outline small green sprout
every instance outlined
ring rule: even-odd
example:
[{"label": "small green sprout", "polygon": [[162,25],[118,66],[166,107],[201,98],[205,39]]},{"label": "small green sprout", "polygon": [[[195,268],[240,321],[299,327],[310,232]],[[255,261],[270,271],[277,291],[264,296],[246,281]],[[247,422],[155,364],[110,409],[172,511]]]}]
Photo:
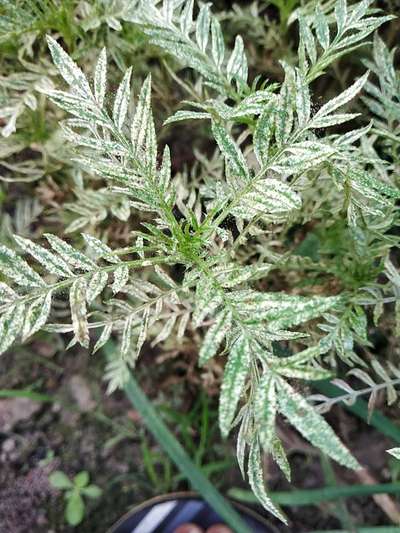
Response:
[{"label": "small green sprout", "polygon": [[99,498],[103,491],[97,486],[93,484],[89,484],[89,475],[87,471],[80,471],[71,481],[64,472],[57,470],[52,473],[49,477],[49,480],[52,486],[59,490],[64,491],[64,497],[66,501],[65,514],[65,518],[68,524],[72,526],[75,526],[81,523],[85,514],[85,506],[84,497],[95,499]]}]

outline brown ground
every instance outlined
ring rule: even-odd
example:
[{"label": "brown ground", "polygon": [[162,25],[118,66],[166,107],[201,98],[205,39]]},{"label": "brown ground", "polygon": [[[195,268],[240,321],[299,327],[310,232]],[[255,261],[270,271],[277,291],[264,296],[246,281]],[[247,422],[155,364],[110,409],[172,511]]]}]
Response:
[{"label": "brown ground", "polygon": [[[0,389],[21,389],[31,387],[38,391],[58,398],[54,401],[42,403],[23,398],[0,399],[0,533],[36,533],[73,531],[63,524],[63,499],[49,484],[46,477],[54,469],[61,469],[71,476],[82,470],[89,470],[92,482],[104,489],[100,500],[88,502],[88,516],[76,530],[86,533],[102,533],[133,505],[158,494],[174,490],[187,490],[188,486],[173,466],[170,475],[163,465],[165,458],[156,445],[146,433],[137,414],[120,392],[110,397],[103,392],[101,355],[91,357],[80,351],[66,351],[52,339],[45,337],[31,345],[34,356],[25,347],[3,355]],[[173,407],[174,416],[193,410],[199,391],[190,357],[182,354],[156,366],[150,354],[142,358],[137,375],[146,390],[158,403]],[[338,482],[350,484],[369,481],[380,482],[391,481],[385,449],[394,445],[364,423],[342,409],[336,408],[329,416],[330,421],[359,459],[368,469],[361,478],[346,470],[335,467]],[[293,487],[308,489],[325,485],[319,455],[288,427],[282,424],[281,435],[288,450],[293,470]],[[228,460],[228,465],[211,475],[211,479],[223,492],[235,485],[246,489],[234,460],[233,438],[229,443],[222,443],[215,425],[216,398],[212,395],[207,401],[211,437],[203,465]],[[284,509],[291,520],[289,529],[272,520],[277,531],[299,533],[317,529],[324,530],[344,527],[335,516],[343,516],[343,508],[337,503]],[[347,500],[347,513],[356,524],[372,526],[390,523],[397,510],[392,500],[386,496],[377,504],[370,498],[354,498]],[[178,437],[195,451],[199,440],[199,427],[201,419],[200,413],[190,424],[185,437]],[[289,486],[275,466],[267,464],[270,490],[288,490]],[[151,473],[145,465],[143,453],[147,456],[154,454]],[[208,376],[211,394],[216,391]]]}]

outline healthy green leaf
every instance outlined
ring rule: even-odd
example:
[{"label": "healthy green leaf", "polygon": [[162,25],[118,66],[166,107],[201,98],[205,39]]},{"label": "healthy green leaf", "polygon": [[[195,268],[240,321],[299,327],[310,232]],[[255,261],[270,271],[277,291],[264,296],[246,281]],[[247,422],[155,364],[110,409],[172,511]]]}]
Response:
[{"label": "healthy green leaf", "polygon": [[68,489],[72,487],[72,483],[68,477],[61,471],[58,470],[53,472],[49,475],[49,480],[52,486],[56,488],[57,489],[63,490]]},{"label": "healthy green leaf", "polygon": [[85,509],[83,500],[79,492],[73,492],[68,499],[65,514],[66,519],[69,525],[74,526],[79,525],[82,521],[84,517]]},{"label": "healthy green leaf", "polygon": [[102,493],[102,492],[101,488],[95,485],[90,485],[82,489],[82,494],[87,497],[93,499],[97,499],[101,497]]},{"label": "healthy green leaf", "polygon": [[89,473],[86,471],[81,471],[74,477],[73,481],[75,486],[81,488],[86,487],[89,481]]}]

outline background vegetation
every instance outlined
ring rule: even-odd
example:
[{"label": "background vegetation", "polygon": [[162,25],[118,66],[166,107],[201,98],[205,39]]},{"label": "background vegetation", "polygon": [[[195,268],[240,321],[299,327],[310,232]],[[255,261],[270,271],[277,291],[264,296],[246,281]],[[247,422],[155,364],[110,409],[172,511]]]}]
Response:
[{"label": "background vegetation", "polygon": [[[398,501],[400,461],[385,451],[400,444],[398,421],[400,278],[398,272],[398,174],[400,163],[400,80],[396,48],[400,28],[397,2],[270,1],[200,4],[190,2],[150,2],[54,0],[0,1],[0,125],[1,129],[0,204],[0,349],[1,355],[0,398],[0,516],[10,532],[41,531],[103,531],[131,506],[153,495],[190,488],[190,484],[156,440],[135,395],[122,393],[134,365],[135,379],[157,407],[157,413],[176,436],[198,469],[223,493],[271,511],[265,513],[275,531],[395,531],[400,518]],[[242,479],[235,455],[246,474]],[[257,197],[249,187],[258,182]],[[98,354],[88,356],[88,343]]]}]

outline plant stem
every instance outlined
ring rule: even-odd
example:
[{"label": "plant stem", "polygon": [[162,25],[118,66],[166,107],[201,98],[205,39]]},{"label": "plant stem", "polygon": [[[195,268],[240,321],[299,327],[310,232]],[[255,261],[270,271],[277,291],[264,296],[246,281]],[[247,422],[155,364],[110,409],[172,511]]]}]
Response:
[{"label": "plant stem", "polygon": [[[342,404],[345,408],[374,427],[383,434],[392,439],[397,443],[400,443],[400,428],[395,425],[386,417],[378,411],[374,411],[370,416],[367,403],[359,397],[353,405]],[[323,394],[332,398],[335,398],[343,395],[343,390],[330,383],[327,381],[312,382],[312,387]]]}]

